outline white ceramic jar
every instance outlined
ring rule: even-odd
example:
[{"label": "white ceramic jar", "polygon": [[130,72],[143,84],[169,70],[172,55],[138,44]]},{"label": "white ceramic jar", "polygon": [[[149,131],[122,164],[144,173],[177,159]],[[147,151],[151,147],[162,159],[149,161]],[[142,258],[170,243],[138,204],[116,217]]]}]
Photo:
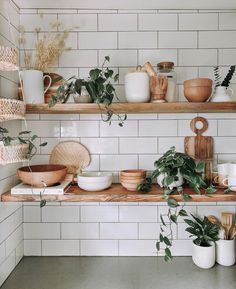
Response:
[{"label": "white ceramic jar", "polygon": [[212,243],[211,246],[207,247],[199,246],[193,243],[192,250],[192,259],[195,265],[196,265],[201,268],[206,269],[212,268],[215,264],[216,259],[215,248],[215,243]]},{"label": "white ceramic jar", "polygon": [[235,244],[235,239],[231,240],[220,240],[216,242],[216,262],[221,265],[226,266],[230,266],[234,265],[236,261]]},{"label": "white ceramic jar", "polygon": [[[216,86],[216,90],[215,93],[210,100],[212,102],[230,102],[232,101],[231,97],[233,95],[233,90],[230,88],[226,89],[226,87],[222,86],[218,86],[217,88]],[[231,96],[228,93],[230,90]]]},{"label": "white ceramic jar", "polygon": [[142,71],[136,70],[135,72],[131,72],[126,74],[125,77],[125,94],[127,102],[134,103],[144,103],[149,102],[150,98],[150,92],[149,77],[147,73]]}]

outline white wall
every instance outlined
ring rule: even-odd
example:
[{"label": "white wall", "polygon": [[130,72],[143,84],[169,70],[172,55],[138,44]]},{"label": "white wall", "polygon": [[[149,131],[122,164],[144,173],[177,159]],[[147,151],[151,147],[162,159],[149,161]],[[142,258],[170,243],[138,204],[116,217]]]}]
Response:
[{"label": "white wall", "polygon": [[[5,280],[21,259],[23,255],[23,223],[22,225],[23,217],[23,207],[21,203],[8,203],[0,202],[0,287]],[[8,1],[7,9],[10,17],[11,24],[11,28],[13,32],[13,37],[11,37],[7,20],[6,6],[4,6],[4,1],[0,1],[0,45],[12,46],[17,48],[16,38],[18,33],[17,28],[19,24],[19,10],[12,1]],[[17,74],[11,72],[7,73],[2,71],[0,73],[0,97],[15,98],[17,97],[17,89],[18,83]],[[16,180],[15,173],[16,175],[16,170],[21,164],[11,164],[13,165],[0,166],[0,195],[11,188],[11,186],[15,184]],[[8,121],[0,124],[2,127],[7,127],[12,135],[16,135],[21,128],[21,121]]]}]

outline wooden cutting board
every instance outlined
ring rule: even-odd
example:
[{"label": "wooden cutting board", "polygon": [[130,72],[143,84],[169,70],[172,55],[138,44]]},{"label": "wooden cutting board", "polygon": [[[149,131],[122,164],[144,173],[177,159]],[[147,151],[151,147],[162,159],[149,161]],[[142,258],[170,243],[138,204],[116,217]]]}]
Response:
[{"label": "wooden cutting board", "polygon": [[[202,117],[196,117],[191,121],[190,126],[191,130],[197,135],[195,136],[191,136],[185,137],[184,144],[185,149],[185,153],[195,159],[204,161],[205,160],[212,160],[213,158],[213,138],[209,136],[205,136],[201,135],[208,129],[208,123],[206,119]],[[202,123],[202,126],[199,130],[196,126],[198,122]]]}]

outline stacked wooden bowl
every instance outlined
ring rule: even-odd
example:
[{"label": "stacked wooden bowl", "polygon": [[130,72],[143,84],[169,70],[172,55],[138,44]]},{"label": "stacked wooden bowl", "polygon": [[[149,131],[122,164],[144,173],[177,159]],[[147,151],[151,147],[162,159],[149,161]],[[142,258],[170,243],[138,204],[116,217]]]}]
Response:
[{"label": "stacked wooden bowl", "polygon": [[146,171],[144,170],[138,169],[136,170],[124,170],[120,172],[120,180],[123,187],[130,191],[136,191],[139,184],[140,184],[145,180],[146,176]]}]

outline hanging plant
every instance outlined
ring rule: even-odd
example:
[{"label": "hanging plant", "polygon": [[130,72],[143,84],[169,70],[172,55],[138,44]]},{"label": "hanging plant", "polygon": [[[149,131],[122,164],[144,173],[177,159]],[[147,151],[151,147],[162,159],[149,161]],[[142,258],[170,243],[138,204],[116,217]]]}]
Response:
[{"label": "hanging plant", "polygon": [[164,220],[164,215],[160,215],[161,223],[159,239],[156,243],[156,247],[158,252],[163,249],[165,253],[164,257],[165,261],[169,261],[173,259],[171,251],[173,240],[173,232],[172,228],[174,224],[177,225],[178,219],[181,216],[187,216],[186,210],[184,209],[185,205],[180,205],[173,196],[173,194],[178,194],[183,202],[191,200],[191,195],[185,190],[184,183],[191,187],[194,192],[201,195],[203,189],[205,194],[210,194],[215,192],[217,190],[211,185],[207,186],[202,177],[204,166],[203,162],[197,162],[189,156],[180,152],[176,152],[175,147],[171,147],[163,156],[154,163],[155,168],[150,177],[145,180],[146,181],[138,186],[138,191],[145,193],[150,191],[152,186],[152,182],[157,179],[158,183],[163,189],[163,199],[167,201],[168,206],[168,210],[166,214],[167,217],[167,221]]}]

